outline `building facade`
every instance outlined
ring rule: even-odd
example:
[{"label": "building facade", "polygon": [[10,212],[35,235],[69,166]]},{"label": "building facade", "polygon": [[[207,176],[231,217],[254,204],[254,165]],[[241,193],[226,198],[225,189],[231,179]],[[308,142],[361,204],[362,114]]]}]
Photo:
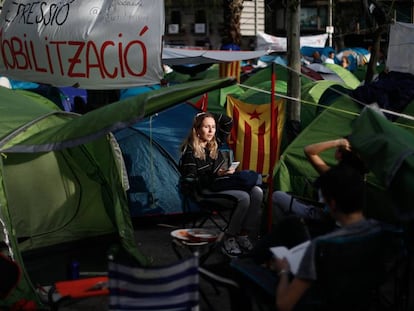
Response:
[{"label": "building facade", "polygon": [[[223,4],[229,0],[164,0],[165,8],[165,29],[164,42],[166,46],[183,46],[207,49],[219,49],[222,43],[224,28]],[[367,22],[367,14],[363,7],[363,2],[371,2],[369,0],[301,0],[301,35],[310,35],[323,33],[331,31],[333,40],[342,40],[346,46],[357,46],[368,47],[371,42],[369,36],[370,26]],[[290,0],[244,0],[240,23],[240,29],[242,37],[241,48],[245,50],[253,49],[255,37],[258,32],[264,32],[271,35],[280,36],[286,36],[286,32],[288,20],[287,15],[287,5]],[[410,0],[375,0],[393,20],[412,24],[414,20],[414,1]],[[4,1],[0,0],[0,11]]]},{"label": "building facade", "polygon": [[[170,46],[189,46],[203,48],[219,49],[221,45],[224,25],[223,20],[223,4],[226,0],[165,0],[166,26],[164,42]],[[363,2],[367,3],[371,0],[301,0],[301,35],[313,35],[332,31],[333,46],[337,42],[343,45],[368,47],[371,43],[370,32],[372,25],[368,24],[367,13],[363,6]],[[242,50],[253,49],[255,37],[258,31],[277,36],[286,36],[287,25],[288,21],[287,14],[287,5],[290,0],[244,0],[240,26],[242,38]],[[390,18],[397,21],[412,23],[414,14],[414,5],[412,0],[376,0]]]},{"label": "building facade", "polygon": [[[364,7],[363,3],[370,3],[370,0],[309,0],[307,1],[301,0],[301,34],[306,35],[317,34],[332,31],[332,35],[335,41],[341,41],[347,46],[358,46],[367,47],[372,43],[370,36],[372,26],[369,22],[367,10]],[[289,0],[276,1],[274,0],[266,0],[266,33],[279,36],[286,36],[287,23],[289,22],[287,18],[287,4]],[[376,0],[376,2],[392,20],[408,23],[413,23],[413,1],[409,0]]]},{"label": "building facade", "polygon": [[[222,43],[222,37],[224,30],[223,0],[165,0],[165,21],[166,27],[165,32],[164,41],[167,46],[182,46],[212,49],[219,49]],[[241,47],[243,50],[252,49],[252,45],[257,32],[265,32],[265,0],[244,0],[242,13],[240,23],[240,27],[242,38],[242,42]]]}]

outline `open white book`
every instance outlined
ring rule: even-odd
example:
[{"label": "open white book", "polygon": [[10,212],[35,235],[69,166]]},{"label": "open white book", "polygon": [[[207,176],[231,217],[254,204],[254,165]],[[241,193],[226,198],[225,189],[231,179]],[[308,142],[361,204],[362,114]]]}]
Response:
[{"label": "open white book", "polygon": [[310,242],[309,240],[307,241],[302,243],[290,249],[287,249],[287,248],[283,246],[271,247],[270,249],[274,256],[281,259],[286,258],[289,263],[291,272],[294,274],[296,274],[304,254]]},{"label": "open white book", "polygon": [[233,169],[236,170],[240,163],[241,162],[232,162],[229,168],[228,167],[229,170]]}]

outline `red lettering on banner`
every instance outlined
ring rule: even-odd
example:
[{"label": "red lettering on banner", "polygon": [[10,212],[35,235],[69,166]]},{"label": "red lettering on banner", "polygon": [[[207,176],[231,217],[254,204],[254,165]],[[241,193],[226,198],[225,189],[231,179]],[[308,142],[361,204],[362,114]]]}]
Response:
[{"label": "red lettering on banner", "polygon": [[[24,43],[25,51],[26,55],[29,55],[29,52],[27,40],[25,40]],[[30,57],[27,57],[28,62],[29,64],[29,68],[32,69],[32,65],[30,59]],[[26,34],[24,36],[26,39]]]},{"label": "red lettering on banner", "polygon": [[[102,71],[102,69],[100,65],[100,59],[98,51],[93,41],[89,41],[87,45],[86,54],[86,75],[88,79],[90,76],[90,69],[95,67],[99,69],[101,76],[101,78],[105,79],[105,77]],[[92,61],[93,53],[97,62],[98,63],[93,64]]]},{"label": "red lettering on banner", "polygon": [[[145,74],[147,70],[146,64],[147,66],[147,52],[145,44],[141,41],[140,40],[136,40],[131,42],[126,46],[123,60],[126,66],[126,68],[129,74],[133,76],[139,77],[145,75]],[[134,73],[128,64],[128,58],[127,60],[128,53],[133,44],[138,44],[142,50],[143,63],[143,67],[141,72],[139,73]],[[140,36],[144,35],[147,31],[149,27],[145,25],[140,32],[139,35]]]},{"label": "red lettering on banner", "polygon": [[[105,62],[102,62],[102,70],[103,70],[105,75],[106,75],[110,78],[115,78],[118,72],[118,68],[114,68],[113,72],[111,73],[108,72]],[[115,43],[111,41],[105,41],[101,48],[100,54],[100,58],[103,59],[105,58],[105,51],[108,46],[115,46]],[[121,65],[120,63],[122,69],[122,60],[120,58]]]},{"label": "red lettering on banner", "polygon": [[[147,53],[146,48],[143,42],[138,40],[134,41],[132,41],[126,46],[125,51],[123,55],[123,58],[127,72],[132,76],[140,77],[141,76],[145,75],[145,74],[147,70],[146,66],[147,62]],[[138,44],[142,50],[143,63],[143,67],[141,72],[137,73],[133,72],[132,68],[129,65],[127,57],[130,50],[134,44]]]},{"label": "red lettering on banner", "polygon": [[[55,74],[55,68],[60,68],[56,74],[73,78],[88,78],[92,76],[95,70],[99,70],[99,74],[102,79],[116,79],[120,77],[124,78],[128,76],[133,77],[139,77],[144,76],[147,72],[148,53],[146,45],[144,41],[138,39],[129,41],[125,43],[120,40],[124,37],[122,33],[118,34],[119,42],[107,40],[99,44],[92,40],[86,41],[48,41],[48,37],[43,38],[45,43],[43,46],[36,41],[28,39],[26,34],[23,34],[23,39],[16,36],[5,38],[4,30],[0,28],[0,34],[1,60],[6,70],[32,70],[36,72],[43,73]],[[57,22],[55,14],[60,10],[54,10],[49,17],[51,19],[42,21],[47,24],[53,20]],[[20,12],[25,18],[32,19],[30,9],[26,7],[27,12]],[[148,26],[144,26],[138,35],[142,36],[146,34],[148,30]],[[46,61],[41,62],[41,58],[36,56],[46,54]],[[143,61],[137,61],[138,58]]]},{"label": "red lettering on banner", "polygon": [[[6,69],[9,69],[10,67],[10,65],[6,56],[6,49],[5,45],[2,44],[1,49],[2,56],[4,65],[5,65]],[[8,45],[9,45],[8,41],[7,44]],[[12,69],[14,66],[13,64]]]},{"label": "red lettering on banner", "polygon": [[82,63],[81,59],[78,57],[80,56],[85,45],[85,42],[71,41],[67,44],[74,46],[78,46],[78,47],[75,53],[74,57],[68,59],[68,60],[70,64],[68,71],[68,76],[71,77],[85,77],[85,74],[83,73],[75,73],[74,71],[74,67],[78,64]]},{"label": "red lettering on banner", "polygon": [[24,54],[23,49],[22,41],[18,38],[14,37],[11,41],[11,47],[14,52],[15,65],[17,69],[27,70],[28,68],[28,63],[27,56]]},{"label": "red lettering on banner", "polygon": [[51,44],[57,48],[55,50],[57,54],[57,58],[59,65],[61,75],[64,76],[64,70],[61,57],[60,45],[66,44],[66,42],[64,41],[50,41],[50,45]]},{"label": "red lettering on banner", "polygon": [[[123,78],[125,77],[124,64],[123,57],[119,57],[120,65],[121,77]],[[118,55],[122,55],[122,44],[121,42],[123,41],[120,41],[118,45]],[[122,34],[120,32],[119,37],[120,38],[122,38]]]},{"label": "red lettering on banner", "polygon": [[141,31],[140,30],[139,36],[143,36],[148,29],[148,26],[144,26]]},{"label": "red lettering on banner", "polygon": [[[54,74],[53,64],[52,63],[52,59],[50,54],[50,50],[48,45],[45,46],[46,51],[47,59],[49,67],[50,73],[53,74]],[[47,37],[45,39],[47,42]]]},{"label": "red lettering on banner", "polygon": [[35,50],[33,42],[30,42],[31,49],[34,63],[35,67],[35,71],[42,72],[47,72],[47,69],[45,68],[40,68],[38,65],[35,55]]}]

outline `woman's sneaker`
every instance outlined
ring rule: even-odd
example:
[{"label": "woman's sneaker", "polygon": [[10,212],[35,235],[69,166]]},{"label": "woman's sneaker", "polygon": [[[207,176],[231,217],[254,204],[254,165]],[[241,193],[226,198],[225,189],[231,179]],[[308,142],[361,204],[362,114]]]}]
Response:
[{"label": "woman's sneaker", "polygon": [[237,257],[241,255],[242,255],[242,251],[240,249],[235,237],[231,237],[226,239],[223,241],[222,249],[223,253],[230,257]]},{"label": "woman's sneaker", "polygon": [[253,246],[251,242],[248,237],[249,236],[237,236],[237,242],[240,248],[243,250],[247,252],[250,252],[253,248]]}]

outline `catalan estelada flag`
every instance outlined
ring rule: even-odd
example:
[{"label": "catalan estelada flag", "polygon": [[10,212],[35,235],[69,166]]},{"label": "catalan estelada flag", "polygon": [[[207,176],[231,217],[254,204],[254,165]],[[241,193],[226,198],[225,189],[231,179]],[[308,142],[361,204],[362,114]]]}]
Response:
[{"label": "catalan estelada flag", "polygon": [[[230,135],[229,144],[234,153],[235,160],[240,161],[241,170],[253,170],[259,173],[272,175],[275,163],[279,156],[280,141],[285,118],[285,102],[281,99],[275,100],[273,113],[275,124],[271,124],[272,117],[271,104],[251,104],[243,102],[229,95],[227,97],[227,114],[233,118],[233,128]],[[271,145],[271,136],[274,140]],[[271,151],[271,146],[275,149]]]},{"label": "catalan estelada flag", "polygon": [[204,93],[197,102],[193,103],[193,105],[202,111],[206,112],[207,111],[208,103],[208,93]]},{"label": "catalan estelada flag", "polygon": [[239,84],[240,82],[240,78],[241,66],[240,61],[235,61],[231,62],[227,62],[221,63],[219,65],[219,77],[222,78],[228,77],[232,77],[236,79]]}]

